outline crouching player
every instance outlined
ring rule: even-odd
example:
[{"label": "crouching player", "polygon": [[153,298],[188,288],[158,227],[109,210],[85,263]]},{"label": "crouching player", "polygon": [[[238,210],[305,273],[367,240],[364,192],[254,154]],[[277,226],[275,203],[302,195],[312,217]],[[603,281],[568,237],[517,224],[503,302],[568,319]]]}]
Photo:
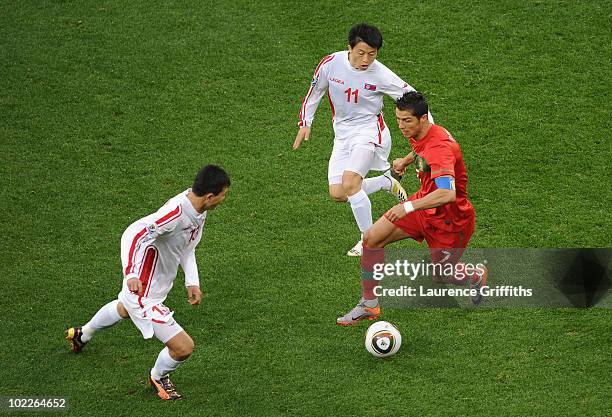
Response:
[{"label": "crouching player", "polygon": [[202,298],[195,255],[195,249],[200,240],[208,210],[212,210],[222,202],[230,185],[230,178],[223,169],[210,164],[199,171],[191,188],[172,198],[156,212],[138,220],[128,227],[121,238],[121,258],[124,276],[122,289],[117,299],[105,305],[83,327],[72,327],[66,330],[66,336],[73,352],[78,353],[94,336],[98,330],[107,328],[129,317],[147,340],[154,336],[166,346],[159,354],[148,378],[149,383],[160,398],[164,400],[181,399],[168,375],[192,354],[194,343],[191,338],[173,318],[173,312],[163,304],[174,282],[180,264],[184,272],[189,304],[198,305]]},{"label": "crouching player", "polygon": [[[384,246],[402,239],[411,238],[419,242],[426,241],[430,249],[433,263],[457,263],[474,230],[475,216],[473,207],[467,198],[467,174],[459,145],[445,128],[432,124],[428,118],[428,105],[422,93],[414,91],[404,94],[396,103],[396,118],[403,135],[411,142],[412,150],[405,158],[399,158],[393,161],[393,170],[403,175],[407,166],[413,163],[421,184],[420,189],[405,202],[392,207],[364,235],[362,262],[362,298],[356,307],[336,321],[341,325],[352,325],[364,319],[371,320],[378,318],[381,310],[373,289],[380,283],[372,279],[373,265],[384,263]],[[469,282],[471,287],[479,289],[486,284],[487,271],[483,270],[467,278],[437,277],[449,283],[461,285]],[[479,304],[482,298],[478,290],[478,295],[471,298],[474,304]]]}]

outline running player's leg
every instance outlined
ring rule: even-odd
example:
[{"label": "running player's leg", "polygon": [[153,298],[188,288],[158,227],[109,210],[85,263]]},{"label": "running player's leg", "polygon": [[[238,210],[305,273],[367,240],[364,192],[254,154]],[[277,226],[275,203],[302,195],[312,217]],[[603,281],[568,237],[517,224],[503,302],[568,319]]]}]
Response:
[{"label": "running player's leg", "polygon": [[349,159],[350,153],[349,149],[343,143],[335,143],[328,164],[328,176],[329,192],[331,199],[337,202],[347,202],[347,196],[342,185],[342,176]]},{"label": "running player's leg", "polygon": [[155,336],[166,346],[161,350],[151,371],[148,379],[150,385],[159,397],[164,400],[172,400],[181,398],[170,378],[169,374],[176,369],[186,360],[191,356],[194,348],[194,344],[193,340],[172,317],[167,323],[158,323],[154,322],[153,327]]},{"label": "running player's leg", "polygon": [[419,240],[418,223],[415,221],[411,223],[408,231],[404,230],[393,223],[383,216],[364,234],[363,253],[361,260],[362,286],[362,297],[358,304],[349,312],[343,316],[337,319],[337,324],[345,326],[350,325],[354,325],[363,320],[373,320],[379,317],[380,313],[380,308],[378,300],[373,289],[381,283],[374,279],[374,270],[376,264],[384,264],[384,247],[390,243],[410,237]]},{"label": "running player's leg", "polygon": [[418,214],[405,216],[402,222],[393,223],[385,216],[381,217],[364,236],[364,249],[361,262],[362,276],[362,299],[371,300],[370,304],[374,303],[377,305],[378,301],[373,289],[379,282],[373,279],[374,265],[379,264],[384,264],[385,260],[384,255],[384,248],[388,245],[396,241],[408,238],[412,238],[416,240],[422,240],[422,234],[419,223],[417,218]]},{"label": "running player's leg", "polygon": [[337,202],[347,202],[347,197],[341,182],[341,175],[338,180],[339,182],[335,184],[329,184],[329,192],[331,199]]},{"label": "running player's leg", "polygon": [[[425,238],[430,249],[433,263],[441,263],[445,265],[440,270],[452,270],[454,275],[445,277],[434,276],[434,281],[447,283],[457,285],[468,285],[472,288],[478,291],[470,297],[472,302],[477,305],[482,301],[482,295],[480,289],[487,284],[488,275],[488,271],[486,267],[472,271],[473,273],[467,274],[465,266],[460,259],[474,231],[474,218],[461,229],[456,231],[446,231],[438,229],[426,229]],[[453,268],[446,267],[449,263]]]},{"label": "running player's leg", "polygon": [[[487,285],[488,275],[488,269],[483,264],[482,269],[477,269],[473,275],[469,278],[470,288],[477,290],[476,294],[470,297],[473,304],[478,305],[482,302],[483,296],[481,289]],[[465,249],[475,229],[475,217],[472,217],[470,221],[460,233],[459,236],[458,245],[463,249]]]},{"label": "running player's leg", "polygon": [[[121,320],[129,317],[127,310],[119,300],[114,300],[102,307],[92,318],[88,323],[81,327],[70,327],[65,332],[65,338],[69,341],[71,350],[76,353],[81,351],[84,346],[94,335],[99,330],[110,327]],[[133,237],[135,234],[128,228],[123,234],[121,240],[121,259],[124,270],[128,261],[129,246]]]},{"label": "running player's leg", "polygon": [[[362,188],[362,183],[367,174],[374,163],[375,157],[375,147],[373,143],[358,144],[351,146],[350,155],[344,170],[342,178],[342,184],[355,219],[362,236],[372,225],[372,218],[371,203],[367,193]],[[348,253],[349,256],[361,256],[361,239]]]},{"label": "running player's leg", "polygon": [[363,180],[362,189],[369,195],[379,191],[384,190],[396,197],[400,203],[407,201],[408,196],[405,190],[397,179],[393,177],[391,171],[387,170],[381,175],[374,177],[366,178]]},{"label": "running player's leg", "polygon": [[122,320],[129,317],[128,313],[119,300],[113,300],[102,307],[98,311],[86,324],[81,327],[70,327],[65,332],[67,341],[69,341],[71,350],[76,353],[80,352],[83,348],[85,344],[89,342],[97,331],[110,327]]},{"label": "running player's leg", "polygon": [[[343,177],[346,169],[350,162],[350,148],[348,148],[348,142],[344,141],[342,142],[336,142],[329,161],[328,170],[328,179],[330,196],[334,201],[341,202],[349,201],[346,190],[343,184]],[[346,253],[351,256],[361,256],[361,238],[356,245]],[[361,181],[361,177],[359,177],[359,181]]]},{"label": "running player's leg", "polygon": [[113,326],[121,320],[128,318],[129,316],[127,311],[119,300],[114,300],[102,307],[91,319],[91,320],[82,327],[83,334],[82,338],[84,342],[88,342],[94,335],[98,331]]},{"label": "running player's leg", "polygon": [[362,174],[354,172],[349,170],[345,170],[342,179],[342,185],[347,195],[347,198],[353,212],[354,217],[361,233],[365,233],[372,225],[371,203],[367,194],[361,187],[363,179]]},{"label": "running player's leg", "polygon": [[375,153],[376,156],[370,169],[374,171],[384,171],[383,175],[363,179],[362,189],[369,195],[379,191],[384,190],[395,196],[401,202],[406,201],[408,197],[406,192],[401,185],[398,179],[393,177],[388,160],[392,144],[389,129],[385,129],[382,133],[381,138],[381,146],[376,146]]}]

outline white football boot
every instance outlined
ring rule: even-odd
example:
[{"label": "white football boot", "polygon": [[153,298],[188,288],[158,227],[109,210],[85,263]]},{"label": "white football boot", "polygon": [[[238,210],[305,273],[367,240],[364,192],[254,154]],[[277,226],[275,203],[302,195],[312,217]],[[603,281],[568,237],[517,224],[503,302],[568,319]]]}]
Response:
[{"label": "white football boot", "polygon": [[363,242],[362,237],[354,246],[354,247],[350,249],[347,253],[347,256],[354,257],[359,257],[362,255],[363,247]]},{"label": "white football boot", "polygon": [[389,170],[382,174],[389,179],[391,183],[391,188],[388,192],[393,195],[398,199],[400,203],[402,203],[408,200],[408,196],[406,192],[399,181],[391,175],[391,171]]}]

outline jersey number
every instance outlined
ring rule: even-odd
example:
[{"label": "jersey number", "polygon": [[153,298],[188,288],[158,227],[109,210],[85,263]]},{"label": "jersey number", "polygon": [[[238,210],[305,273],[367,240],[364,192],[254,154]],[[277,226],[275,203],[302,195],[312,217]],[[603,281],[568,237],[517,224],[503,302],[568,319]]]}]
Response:
[{"label": "jersey number", "polygon": [[351,102],[351,96],[355,97],[354,98],[354,103],[358,103],[358,89],[353,90],[350,88],[348,88],[348,89],[344,91],[347,95],[347,102]]}]

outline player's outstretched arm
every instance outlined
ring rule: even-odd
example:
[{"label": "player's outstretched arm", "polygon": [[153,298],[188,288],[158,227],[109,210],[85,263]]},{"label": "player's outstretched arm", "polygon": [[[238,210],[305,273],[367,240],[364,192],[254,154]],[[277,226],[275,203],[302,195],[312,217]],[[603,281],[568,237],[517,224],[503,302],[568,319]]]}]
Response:
[{"label": "player's outstretched arm", "polygon": [[304,140],[309,140],[309,137],[311,129],[309,126],[305,126],[300,128],[296,136],[295,140],[293,144],[293,148],[294,150],[298,148]]}]

